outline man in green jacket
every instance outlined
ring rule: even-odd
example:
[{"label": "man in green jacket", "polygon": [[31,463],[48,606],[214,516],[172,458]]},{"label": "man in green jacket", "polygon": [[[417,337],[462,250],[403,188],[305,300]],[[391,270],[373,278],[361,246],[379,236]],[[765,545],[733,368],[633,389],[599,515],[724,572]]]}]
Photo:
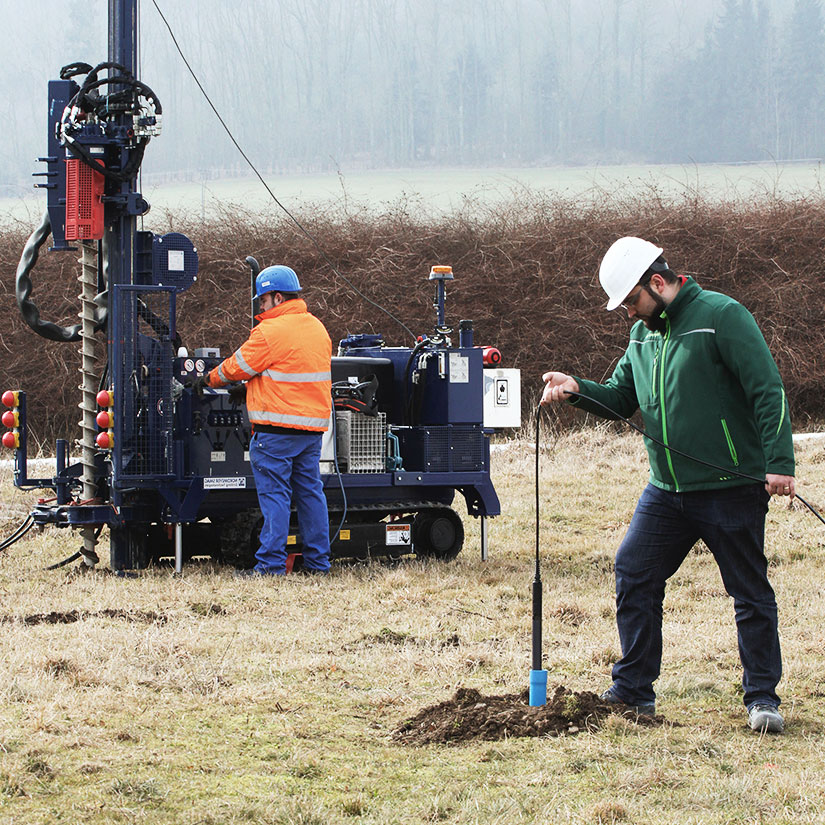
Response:
[{"label": "man in green jacket", "polygon": [[[626,237],[614,242],[600,265],[599,280],[609,298],[608,311],[624,306],[633,324],[627,350],[604,385],[560,372],[546,372],[542,405],[564,401],[604,417],[629,417],[639,408],[646,432],[662,444],[646,439],[651,473],[615,559],[617,621],[623,656],[612,669],[613,684],[601,698],[631,706],[640,714],[655,714],[654,682],[660,673],[662,649],[662,609],[666,582],[679,568],[693,545],[701,538],[715,557],[726,589],[734,601],[745,701],[752,730],[781,733],[785,726],[776,689],[781,673],[776,600],[768,579],[764,545],[765,518],[771,494],[794,497],[794,457],[788,405],[779,372],[753,316],[740,303],[720,293],[703,290],[693,279],[675,275],[666,264],[661,248],[642,239]],[[693,461],[673,451],[683,451],[715,467]],[[764,480],[758,483],[736,473]]]}]

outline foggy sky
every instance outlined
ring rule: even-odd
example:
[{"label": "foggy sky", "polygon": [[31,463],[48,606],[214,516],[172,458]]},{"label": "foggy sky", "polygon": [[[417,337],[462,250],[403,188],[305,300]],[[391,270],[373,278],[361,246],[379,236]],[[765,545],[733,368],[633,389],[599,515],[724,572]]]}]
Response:
[{"label": "foggy sky", "polygon": [[[773,116],[794,92],[784,68],[782,45],[797,0],[401,0],[158,0],[192,66],[244,149],[265,172],[407,167],[417,165],[518,165],[756,159],[823,152],[821,121],[788,131],[793,112]],[[81,60],[93,64],[106,59],[106,0],[0,0],[6,40],[0,52],[0,112],[6,125],[0,144],[0,195],[14,195],[30,190],[35,157],[45,153],[47,84],[65,64]],[[164,105],[164,132],[147,150],[143,175],[196,179],[248,172],[187,72],[150,0],[141,0],[140,78],[155,90]],[[709,101],[731,78],[700,78],[704,58],[710,69],[729,52],[718,27],[732,8],[753,11],[764,73],[744,68],[754,99],[746,114],[748,133],[724,143],[706,140],[715,119]],[[737,89],[735,108],[751,104]],[[732,57],[734,68],[750,58]],[[812,105],[801,98],[796,108]]]}]

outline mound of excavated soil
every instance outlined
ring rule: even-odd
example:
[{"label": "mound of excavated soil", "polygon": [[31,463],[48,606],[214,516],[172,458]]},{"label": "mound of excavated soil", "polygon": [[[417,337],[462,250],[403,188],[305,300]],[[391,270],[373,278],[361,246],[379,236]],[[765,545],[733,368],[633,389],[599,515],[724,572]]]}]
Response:
[{"label": "mound of excavated soil", "polygon": [[662,723],[661,717],[641,717],[626,706],[607,703],[591,692],[573,692],[562,686],[557,686],[544,706],[529,707],[529,693],[486,696],[471,688],[460,688],[450,700],[423,709],[393,732],[393,738],[399,742],[417,745],[458,742],[474,740],[495,740],[512,737],[565,735],[596,729],[607,715],[622,715],[644,725],[657,725]]}]

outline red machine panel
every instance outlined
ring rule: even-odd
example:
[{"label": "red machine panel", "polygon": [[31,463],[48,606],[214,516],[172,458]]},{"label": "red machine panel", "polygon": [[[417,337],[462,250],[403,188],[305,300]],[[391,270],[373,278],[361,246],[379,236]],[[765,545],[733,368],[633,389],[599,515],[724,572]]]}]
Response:
[{"label": "red machine panel", "polygon": [[104,229],[104,207],[102,200],[105,179],[102,173],[97,172],[78,159],[66,159],[66,217],[65,236],[66,240],[86,240],[103,238]]}]

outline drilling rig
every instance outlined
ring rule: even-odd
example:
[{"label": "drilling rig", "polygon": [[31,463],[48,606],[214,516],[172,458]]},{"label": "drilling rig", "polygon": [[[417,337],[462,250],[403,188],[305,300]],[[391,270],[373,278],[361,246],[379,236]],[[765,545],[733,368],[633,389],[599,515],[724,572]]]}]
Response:
[{"label": "drilling rig", "polygon": [[[27,240],[16,275],[16,296],[23,317],[34,332],[56,342],[78,342],[80,362],[80,438],[71,451],[65,438],[55,442],[55,474],[47,478],[28,477],[26,392],[22,389],[3,392],[3,444],[15,452],[14,484],[21,489],[52,489],[55,498],[35,505],[30,516],[37,526],[74,530],[80,537],[82,559],[91,567],[99,562],[98,545],[103,528],[108,529],[110,565],[115,572],[139,569],[158,559],[174,558],[177,571],[187,557],[210,556],[241,568],[252,567],[262,521],[248,455],[252,429],[244,407],[231,399],[226,389],[195,392],[191,384],[223,360],[217,347],[187,350],[176,328],[176,296],[197,284],[198,252],[191,240],[176,231],[159,236],[136,227],[150,206],[135,187],[148,142],[161,133],[162,105],[152,89],[136,77],[137,0],[109,0],[109,50],[106,62],[67,64],[48,88],[48,147],[37,187],[47,190],[47,207],[40,225]],[[520,426],[520,371],[501,367],[499,350],[474,346],[472,321],[460,321],[456,347],[445,315],[446,285],[454,278],[450,267],[434,265],[428,277],[435,289],[436,324],[411,347],[388,346],[380,334],[351,335],[341,341],[332,365],[334,425],[324,437],[320,466],[329,510],[332,558],[415,555],[451,559],[460,552],[465,534],[462,519],[451,505],[458,491],[464,498],[469,515],[480,519],[482,558],[487,558],[487,517],[499,515],[501,507],[490,477],[490,436],[499,428]],[[42,319],[34,301],[31,273],[49,236],[52,251],[79,251],[80,324],[64,327]],[[300,562],[301,536],[294,521],[289,534],[290,565]],[[248,257],[253,292],[258,262]]]}]

